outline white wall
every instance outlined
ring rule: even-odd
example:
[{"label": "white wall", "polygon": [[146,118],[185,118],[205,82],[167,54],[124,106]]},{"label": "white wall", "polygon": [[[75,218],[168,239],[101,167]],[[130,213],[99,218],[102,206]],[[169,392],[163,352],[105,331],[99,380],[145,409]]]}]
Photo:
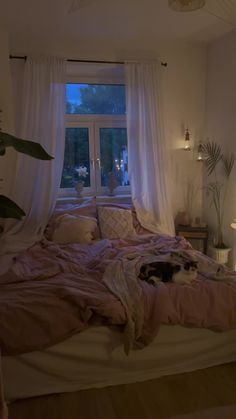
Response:
[{"label": "white wall", "polygon": [[[164,70],[164,112],[166,132],[166,138],[169,144],[171,158],[173,199],[174,213],[188,209],[193,220],[196,216],[202,216],[202,167],[196,160],[196,148],[199,141],[203,139],[203,132],[205,109],[205,90],[206,68],[206,48],[202,45],[186,45],[170,46],[164,50],[169,67]],[[183,151],[185,128],[189,127],[192,151]]]},{"label": "white wall", "polygon": [[135,42],[120,40],[114,46],[107,38],[106,43],[96,43],[96,49],[94,42],[84,42],[71,45],[61,43],[57,45],[36,45],[31,44],[28,50],[20,51],[13,48],[14,54],[42,53],[59,55],[68,58],[112,60],[139,59],[151,59],[159,57],[168,62],[168,67],[163,69],[164,115],[167,141],[170,152],[172,175],[171,175],[173,195],[173,209],[175,214],[186,209],[186,193],[193,191],[191,200],[192,216],[202,215],[201,166],[194,161],[195,156],[193,152],[186,152],[182,150],[184,134],[184,130],[188,126],[191,134],[191,138],[195,144],[202,138],[205,108],[206,48],[205,44],[191,44],[180,42],[176,43],[170,42],[159,42],[155,49],[144,40],[137,46]]},{"label": "white wall", "polygon": [[[13,128],[13,114],[12,101],[11,80],[10,76],[9,55],[8,35],[1,27],[0,32],[0,108],[3,112],[2,113],[2,130],[8,132],[12,132]],[[0,184],[0,190],[8,191],[6,179],[9,179],[15,167],[15,159],[14,152],[8,149],[7,154],[3,157],[1,157],[0,172],[0,179],[3,179]]]},{"label": "white wall", "polygon": [[[226,36],[213,42],[208,49],[207,79],[206,112],[206,136],[215,141],[221,144],[224,150],[232,151],[236,155],[236,46],[236,30]],[[234,243],[234,236],[233,231],[230,227],[230,224],[236,216],[236,184],[235,180],[236,172],[236,164],[231,175],[231,177],[227,196],[225,216],[225,240],[227,245],[233,247]],[[215,223],[215,218],[207,200],[204,200],[204,212],[208,220],[210,227],[214,229]],[[231,265],[236,266],[236,255],[233,251],[231,254]]]}]

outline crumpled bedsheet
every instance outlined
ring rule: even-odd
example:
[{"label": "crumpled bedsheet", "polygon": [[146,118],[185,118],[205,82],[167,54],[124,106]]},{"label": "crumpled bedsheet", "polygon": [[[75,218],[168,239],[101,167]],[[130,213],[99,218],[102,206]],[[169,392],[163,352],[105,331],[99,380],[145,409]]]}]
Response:
[{"label": "crumpled bedsheet", "polygon": [[[156,287],[138,279],[136,283],[139,290],[138,298],[135,302],[136,312],[140,312],[142,320],[138,335],[134,342],[142,346],[151,342],[157,334],[161,323],[210,328],[214,330],[222,331],[236,327],[236,288],[226,281],[213,279],[217,266],[215,262],[191,248],[190,244],[183,238],[160,235],[138,235],[131,238],[119,240],[101,240],[88,245],[75,244],[59,245],[45,239],[18,255],[10,271],[6,274],[0,277],[0,346],[3,355],[14,355],[48,347],[84,329],[97,317],[108,325],[116,325],[123,330],[128,322],[128,312],[119,295],[115,293],[104,279],[104,273],[115,263],[122,260],[133,260],[140,255],[155,255],[180,249],[199,258],[199,278],[189,285],[166,284]],[[229,275],[232,282],[232,273],[226,271],[225,276]],[[131,286],[128,291],[132,294]],[[134,316],[131,309],[130,315]]]}]

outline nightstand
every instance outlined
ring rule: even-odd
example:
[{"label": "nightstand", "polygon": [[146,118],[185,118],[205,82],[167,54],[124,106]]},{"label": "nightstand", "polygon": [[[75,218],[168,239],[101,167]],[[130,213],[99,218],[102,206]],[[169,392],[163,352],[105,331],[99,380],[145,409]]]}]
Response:
[{"label": "nightstand", "polygon": [[193,227],[191,225],[187,226],[177,225],[175,228],[177,237],[178,236],[182,236],[188,240],[191,241],[191,239],[196,240],[202,240],[203,244],[203,251],[206,255],[207,253],[208,231],[208,227],[195,227],[197,226]]}]

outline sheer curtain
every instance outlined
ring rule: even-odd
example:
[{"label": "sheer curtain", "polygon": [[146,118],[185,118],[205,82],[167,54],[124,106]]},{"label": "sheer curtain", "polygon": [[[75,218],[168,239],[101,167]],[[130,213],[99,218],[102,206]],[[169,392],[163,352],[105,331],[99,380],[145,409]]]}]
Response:
[{"label": "sheer curtain", "polygon": [[40,143],[54,158],[52,161],[43,161],[32,158],[23,154],[17,153],[17,165],[14,183],[10,185],[11,197],[26,213],[26,217],[21,221],[8,222],[5,228],[1,248],[1,254],[12,253],[28,247],[41,238],[49,217],[55,204],[63,166],[65,133],[64,119],[65,111],[65,73],[66,65],[64,59],[53,57],[28,57],[25,65],[23,77],[23,90],[22,107],[15,109],[19,122],[16,132],[17,136]]},{"label": "sheer curtain", "polygon": [[144,227],[156,233],[174,234],[174,227],[173,216],[171,207],[167,176],[168,167],[166,153],[166,145],[164,135],[161,99],[161,64],[154,62],[129,62],[125,64],[126,78],[126,99],[127,121],[129,164],[129,176],[131,184],[132,196],[133,202],[137,212],[138,219]]}]

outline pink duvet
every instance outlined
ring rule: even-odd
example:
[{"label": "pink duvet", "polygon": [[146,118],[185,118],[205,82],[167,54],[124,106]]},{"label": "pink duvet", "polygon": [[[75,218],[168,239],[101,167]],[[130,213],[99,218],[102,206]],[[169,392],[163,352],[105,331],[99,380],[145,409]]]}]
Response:
[{"label": "pink duvet", "polygon": [[[168,236],[148,235],[125,240],[102,240],[90,245],[81,245],[77,244],[60,246],[46,240],[42,241],[18,256],[11,270],[5,275],[0,278],[0,345],[3,355],[12,355],[42,349],[63,340],[67,337],[82,330],[87,327],[92,319],[97,316],[107,324],[123,327],[126,323],[126,313],[120,300],[110,291],[102,280],[104,271],[110,262],[127,254],[149,252],[181,248],[193,253],[188,243],[180,237],[172,238]],[[142,291],[142,301],[144,312],[144,320],[141,341],[148,344],[155,336],[161,323],[210,328],[219,331],[224,331],[236,327],[236,288],[232,285],[219,281],[215,281],[200,275],[191,285],[164,284],[156,288],[143,281],[139,281]],[[205,263],[211,263],[207,257]]]}]

